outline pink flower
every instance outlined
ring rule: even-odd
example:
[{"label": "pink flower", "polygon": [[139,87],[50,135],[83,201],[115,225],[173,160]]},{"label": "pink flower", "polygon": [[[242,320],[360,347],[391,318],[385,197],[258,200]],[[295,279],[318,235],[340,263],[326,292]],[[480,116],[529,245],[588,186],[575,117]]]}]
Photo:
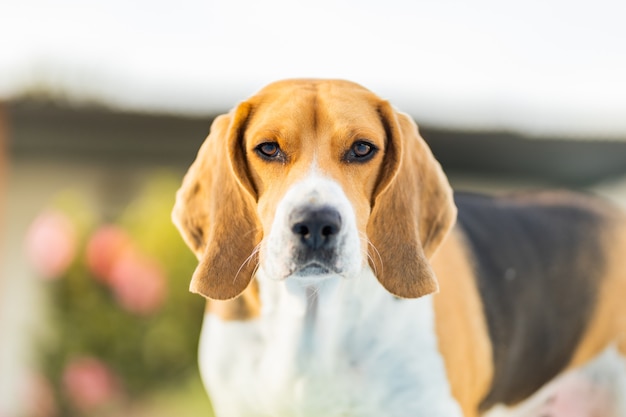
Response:
[{"label": "pink flower", "polygon": [[25,243],[26,254],[35,268],[43,277],[48,279],[57,278],[67,271],[76,254],[77,241],[75,226],[65,214],[55,210],[46,210],[39,215],[32,223],[27,233]]},{"label": "pink flower", "polygon": [[122,254],[132,248],[132,239],[125,230],[120,227],[113,225],[107,225],[99,228],[91,237],[87,245],[86,252],[86,257],[87,265],[96,278],[106,283],[110,282],[111,272],[113,267]]},{"label": "pink flower", "polygon": [[116,225],[108,225],[100,228],[92,236],[87,246],[87,265],[97,279],[110,286],[121,306],[130,312],[144,315],[153,313],[163,304],[166,294],[166,280],[163,270],[157,262],[141,254],[135,247],[130,236],[126,231]]},{"label": "pink flower", "polygon": [[113,266],[110,275],[110,284],[115,295],[122,307],[131,312],[144,315],[150,314],[161,308],[166,296],[166,279],[163,270],[157,262],[140,254],[136,251],[130,250],[123,253]]},{"label": "pink flower", "polygon": [[52,386],[48,380],[42,375],[38,373],[31,373],[27,378],[23,394],[23,402],[26,407],[26,415],[33,417],[54,417],[58,415],[58,411]]},{"label": "pink flower", "polygon": [[92,410],[110,403],[120,398],[121,394],[120,385],[117,378],[109,368],[101,360],[91,357],[81,357],[71,361],[66,367],[63,374],[63,385],[67,395],[72,404],[79,409],[86,411]]}]

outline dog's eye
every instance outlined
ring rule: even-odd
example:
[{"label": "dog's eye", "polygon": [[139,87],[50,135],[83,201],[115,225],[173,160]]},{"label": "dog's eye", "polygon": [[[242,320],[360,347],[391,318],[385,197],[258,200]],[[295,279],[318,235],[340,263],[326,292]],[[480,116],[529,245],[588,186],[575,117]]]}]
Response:
[{"label": "dog's eye", "polygon": [[366,156],[370,154],[373,150],[372,146],[364,142],[358,142],[353,145],[352,149],[356,157],[361,158]]},{"label": "dog's eye", "polygon": [[360,140],[354,143],[346,154],[344,159],[348,162],[363,162],[367,161],[372,158],[378,149],[372,144],[368,142]]},{"label": "dog's eye", "polygon": [[283,155],[278,144],[274,142],[264,142],[257,146],[255,150],[262,158],[270,160],[278,159]]}]

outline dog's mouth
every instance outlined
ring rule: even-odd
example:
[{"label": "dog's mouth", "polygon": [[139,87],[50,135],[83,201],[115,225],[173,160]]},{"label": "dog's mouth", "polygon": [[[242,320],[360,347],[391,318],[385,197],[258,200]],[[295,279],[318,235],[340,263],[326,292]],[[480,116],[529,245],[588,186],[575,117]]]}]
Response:
[{"label": "dog's mouth", "polygon": [[293,274],[296,277],[308,278],[311,277],[331,275],[339,273],[335,269],[327,265],[317,262],[310,262],[303,266],[296,269]]}]

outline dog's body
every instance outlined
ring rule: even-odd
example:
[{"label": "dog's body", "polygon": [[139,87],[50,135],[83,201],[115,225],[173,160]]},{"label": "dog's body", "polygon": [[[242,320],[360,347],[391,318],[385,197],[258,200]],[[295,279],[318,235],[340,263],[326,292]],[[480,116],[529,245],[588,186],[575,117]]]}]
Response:
[{"label": "dog's body", "polygon": [[488,412],[530,416],[536,405],[518,405],[533,395],[539,403],[567,388],[556,376],[569,369],[606,388],[605,416],[626,417],[626,409],[618,394],[626,395],[626,302],[626,272],[620,265],[626,250],[626,221],[622,213],[592,198],[565,193],[530,195],[496,199],[461,193],[454,198],[445,177],[411,121],[361,86],[341,81],[294,80],[273,84],[216,121],[179,193],[173,218],[200,261],[190,288],[209,298],[200,347],[201,371],[218,417],[286,416],[380,416],[470,417]]}]

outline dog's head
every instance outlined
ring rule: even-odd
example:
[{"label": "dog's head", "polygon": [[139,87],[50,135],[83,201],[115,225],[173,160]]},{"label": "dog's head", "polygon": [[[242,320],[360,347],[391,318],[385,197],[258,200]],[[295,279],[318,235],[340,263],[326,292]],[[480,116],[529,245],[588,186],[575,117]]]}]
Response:
[{"label": "dog's head", "polygon": [[291,279],[314,280],[332,276],[351,277],[369,263],[380,282],[391,293],[402,298],[414,298],[437,291],[437,283],[428,261],[452,226],[456,213],[451,189],[441,169],[410,118],[393,110],[388,103],[357,84],[334,80],[290,80],[271,84],[227,114],[217,118],[178,192],[173,217],[185,240],[198,257],[199,264],[192,278],[191,290],[213,299],[232,299],[245,290],[258,267],[275,280]]}]

